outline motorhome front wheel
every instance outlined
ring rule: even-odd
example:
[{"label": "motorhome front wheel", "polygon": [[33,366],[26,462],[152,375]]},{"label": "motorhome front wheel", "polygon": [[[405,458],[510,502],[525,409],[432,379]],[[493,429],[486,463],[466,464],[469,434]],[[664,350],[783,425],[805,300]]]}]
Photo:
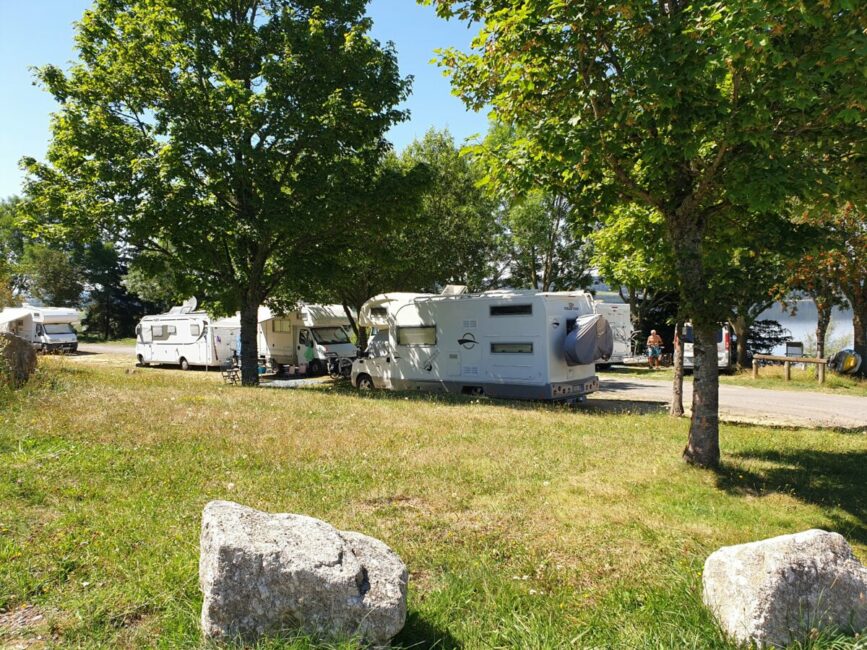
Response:
[{"label": "motorhome front wheel", "polygon": [[359,390],[365,391],[374,389],[374,385],[372,379],[368,374],[362,374],[358,376],[356,381],[356,385]]},{"label": "motorhome front wheel", "polygon": [[188,361],[187,360],[187,359],[182,357],[179,362],[180,366],[181,369],[185,371],[189,370],[190,366]]}]

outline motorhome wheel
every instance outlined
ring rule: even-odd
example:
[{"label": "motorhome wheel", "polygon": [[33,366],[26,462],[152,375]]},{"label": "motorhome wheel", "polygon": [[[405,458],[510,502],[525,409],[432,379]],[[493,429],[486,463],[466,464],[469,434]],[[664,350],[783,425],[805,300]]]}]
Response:
[{"label": "motorhome wheel", "polygon": [[186,358],[181,357],[179,362],[181,370],[187,371],[190,367],[189,363]]},{"label": "motorhome wheel", "polygon": [[361,374],[357,378],[356,383],[357,389],[364,391],[371,390],[375,388],[372,379],[369,375],[365,374]]},{"label": "motorhome wheel", "polygon": [[140,366],[145,366],[143,356],[140,354],[138,354],[137,357],[137,365]]},{"label": "motorhome wheel", "polygon": [[323,374],[323,367],[322,362],[318,359],[312,359],[308,365],[308,374],[312,376],[318,376]]}]

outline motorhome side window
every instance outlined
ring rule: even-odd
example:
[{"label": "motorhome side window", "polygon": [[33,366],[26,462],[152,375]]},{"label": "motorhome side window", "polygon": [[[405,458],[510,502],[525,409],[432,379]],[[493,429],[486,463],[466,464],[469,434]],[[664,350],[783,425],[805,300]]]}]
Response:
[{"label": "motorhome side window", "polygon": [[373,307],[370,311],[372,316],[380,318],[388,316],[387,307]]},{"label": "motorhome side window", "polygon": [[292,331],[292,322],[288,319],[274,319],[272,322],[272,331],[276,333],[288,333]]},{"label": "motorhome side window", "polygon": [[152,338],[156,341],[166,340],[176,333],[176,326],[172,325],[154,325],[152,329]]},{"label": "motorhome side window", "polygon": [[533,342],[527,342],[525,343],[491,343],[491,353],[496,354],[533,354]]},{"label": "motorhome side window", "polygon": [[435,345],[437,340],[436,335],[436,326],[412,326],[408,327],[397,327],[397,341],[398,345],[412,346],[431,345]]},{"label": "motorhome side window", "polygon": [[191,323],[190,326],[190,335],[196,337],[198,337],[201,333],[201,328],[199,324],[197,323]]},{"label": "motorhome side window", "polygon": [[507,316],[532,315],[532,304],[507,304],[505,305],[494,305],[490,306],[490,316]]}]

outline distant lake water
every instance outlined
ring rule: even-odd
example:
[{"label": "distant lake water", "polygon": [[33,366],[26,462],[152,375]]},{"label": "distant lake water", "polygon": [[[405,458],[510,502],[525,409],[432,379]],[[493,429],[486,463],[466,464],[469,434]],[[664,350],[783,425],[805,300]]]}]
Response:
[{"label": "distant lake water", "polygon": [[[806,341],[808,337],[815,339],[818,316],[815,305],[811,299],[803,299],[795,302],[796,308],[794,315],[784,310],[782,304],[778,303],[758,316],[760,320],[774,320],[790,331],[794,341]],[[852,347],[854,339],[853,314],[851,309],[844,309],[834,308],[832,313],[831,324],[830,340],[844,342],[843,347]],[[784,346],[779,346],[775,352],[784,352]]]}]

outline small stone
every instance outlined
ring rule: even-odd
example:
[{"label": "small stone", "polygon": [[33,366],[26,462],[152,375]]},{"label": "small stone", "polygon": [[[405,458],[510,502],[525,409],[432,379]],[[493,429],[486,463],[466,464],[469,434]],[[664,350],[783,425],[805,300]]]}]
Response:
[{"label": "small stone", "polygon": [[355,638],[375,646],[384,646],[402,629],[406,617],[407,569],[398,556],[381,541],[356,532],[343,532],[318,519],[296,514],[269,514],[228,501],[213,501],[206,505],[203,514],[200,546],[200,583],[203,593],[202,628],[206,637],[217,639],[240,639],[254,642],[262,636],[301,632],[325,641]]},{"label": "small stone", "polygon": [[828,628],[857,633],[867,629],[867,569],[855,557],[849,545],[841,535],[820,530],[808,531],[735,546],[723,547],[709,556],[705,563],[703,575],[703,599],[726,634],[740,644],[754,644],[760,648],[779,647],[806,639],[812,630]]}]

